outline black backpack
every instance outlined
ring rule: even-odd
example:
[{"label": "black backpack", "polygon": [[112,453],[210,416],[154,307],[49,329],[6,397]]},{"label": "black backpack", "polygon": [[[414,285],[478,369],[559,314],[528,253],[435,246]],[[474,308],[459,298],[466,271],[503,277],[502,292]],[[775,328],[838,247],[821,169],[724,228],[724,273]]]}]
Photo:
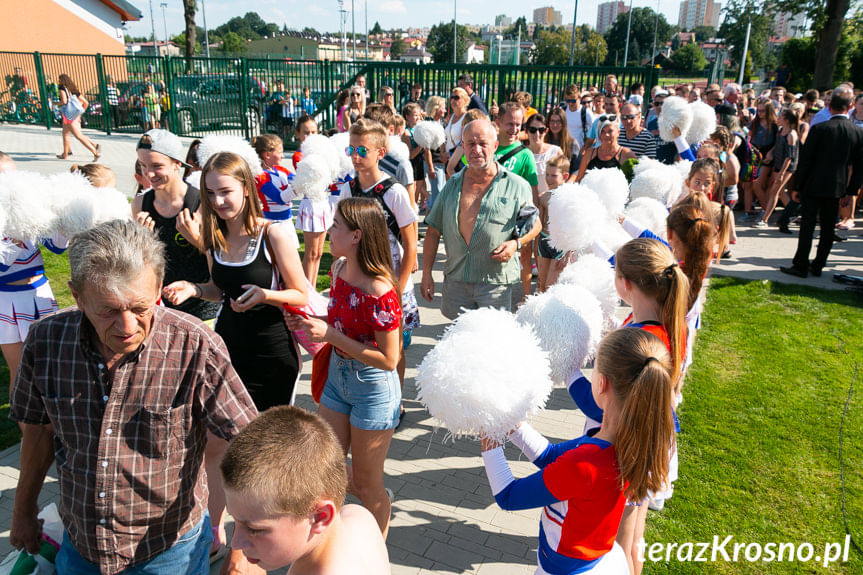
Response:
[{"label": "black backpack", "polygon": [[394,213],[384,200],[384,194],[396,183],[391,177],[387,177],[368,191],[363,191],[359,183],[359,178],[352,179],[349,184],[352,197],[375,199],[381,206],[385,213],[387,226],[390,233],[401,243],[402,239],[400,233],[400,229]]}]

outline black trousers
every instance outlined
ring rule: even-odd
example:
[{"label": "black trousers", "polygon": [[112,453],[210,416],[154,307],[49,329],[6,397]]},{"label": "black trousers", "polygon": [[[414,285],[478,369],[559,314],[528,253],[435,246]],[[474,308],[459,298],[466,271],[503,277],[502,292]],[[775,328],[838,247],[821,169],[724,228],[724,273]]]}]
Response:
[{"label": "black trousers", "polygon": [[839,208],[839,198],[823,197],[802,197],[800,206],[801,222],[798,241],[798,246],[793,261],[793,266],[801,270],[808,270],[809,264],[809,258],[816,221],[816,216],[820,224],[820,236],[815,258],[810,262],[813,268],[820,270],[825,266],[834,241],[835,224]]}]

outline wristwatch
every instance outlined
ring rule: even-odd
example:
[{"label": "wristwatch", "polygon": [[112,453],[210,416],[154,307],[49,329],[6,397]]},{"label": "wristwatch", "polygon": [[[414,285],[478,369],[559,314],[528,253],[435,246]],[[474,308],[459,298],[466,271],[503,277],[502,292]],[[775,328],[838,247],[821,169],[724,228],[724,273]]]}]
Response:
[{"label": "wristwatch", "polygon": [[517,244],[517,251],[520,251],[522,247],[522,244],[519,238],[516,238],[515,240]]}]

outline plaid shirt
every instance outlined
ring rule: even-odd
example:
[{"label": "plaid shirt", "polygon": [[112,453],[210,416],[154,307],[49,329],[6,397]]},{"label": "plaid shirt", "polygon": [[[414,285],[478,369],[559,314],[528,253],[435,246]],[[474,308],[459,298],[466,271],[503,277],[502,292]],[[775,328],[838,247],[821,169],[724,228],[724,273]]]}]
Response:
[{"label": "plaid shirt", "polygon": [[193,317],[157,306],[150,332],[144,344],[109,371],[95,346],[96,334],[83,313],[74,309],[61,312],[34,324],[28,334],[11,403],[10,418],[29,424],[52,424],[54,432],[55,458],[61,493],[60,513],[71,541],[82,556],[110,575],[163,553],[202,519],[209,493],[202,464],[207,429],[227,441],[258,414],[229,360],[229,355],[221,338]]}]

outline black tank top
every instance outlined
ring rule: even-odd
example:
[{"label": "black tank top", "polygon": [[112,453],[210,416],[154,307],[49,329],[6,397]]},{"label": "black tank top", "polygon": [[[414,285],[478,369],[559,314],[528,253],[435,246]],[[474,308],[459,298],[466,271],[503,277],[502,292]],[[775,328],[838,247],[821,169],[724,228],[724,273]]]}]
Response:
[{"label": "black tank top", "polygon": [[268,250],[262,229],[256,238],[250,243],[249,252],[244,262],[225,262],[216,255],[213,256],[212,271],[213,282],[223,291],[223,302],[216,329],[226,340],[236,336],[248,339],[251,334],[262,335],[274,328],[276,332],[285,333],[283,316],[280,309],[272,305],[260,304],[242,313],[234,312],[230,305],[229,299],[236,299],[247,290],[242,285],[257,285],[265,289],[273,289],[277,287],[273,264],[268,260]]},{"label": "black tank top", "polygon": [[588,164],[587,170],[605,168],[621,168],[621,164],[619,160],[619,157],[622,151],[622,147],[612,158],[605,160],[600,159],[598,149]]},{"label": "black tank top", "polygon": [[[142,210],[148,213],[155,223],[154,228],[159,238],[165,244],[166,265],[164,286],[181,279],[195,283],[207,283],[210,278],[206,257],[176,230],[176,216],[167,218],[158,213],[154,205],[155,191],[150,189],[142,197]],[[219,304],[195,298],[190,299],[175,307],[163,299],[164,306],[171,307],[205,320],[214,318],[218,312]],[[200,204],[200,196],[197,189],[188,184],[182,207],[195,212]]]}]

